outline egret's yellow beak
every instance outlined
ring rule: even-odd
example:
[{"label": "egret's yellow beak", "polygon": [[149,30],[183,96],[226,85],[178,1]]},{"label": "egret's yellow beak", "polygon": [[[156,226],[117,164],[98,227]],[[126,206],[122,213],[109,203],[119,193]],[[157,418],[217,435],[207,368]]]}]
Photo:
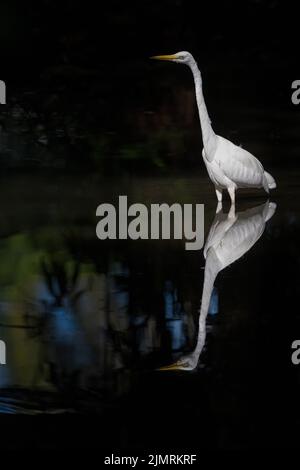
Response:
[{"label": "egret's yellow beak", "polygon": [[157,370],[161,371],[172,370],[179,370],[180,368],[178,362],[175,362],[175,363],[165,366],[158,368]]},{"label": "egret's yellow beak", "polygon": [[177,57],[177,55],[175,54],[171,55],[163,55],[153,56],[149,58],[151,59],[160,60],[171,61],[176,59]]}]

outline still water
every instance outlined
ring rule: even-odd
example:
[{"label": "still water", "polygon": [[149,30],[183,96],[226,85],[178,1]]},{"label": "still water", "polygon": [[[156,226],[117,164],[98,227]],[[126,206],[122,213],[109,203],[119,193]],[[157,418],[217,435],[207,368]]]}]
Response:
[{"label": "still water", "polygon": [[[63,446],[93,445],[113,449],[165,450],[176,449],[229,449],[233,448],[293,446],[297,442],[295,433],[300,417],[298,402],[300,371],[291,361],[291,343],[300,336],[300,317],[298,312],[300,203],[297,173],[281,173],[276,176],[279,188],[269,201],[263,193],[240,192],[235,213],[230,210],[228,199],[217,212],[215,195],[206,175],[156,178],[129,177],[104,181],[92,175],[70,177],[37,175],[9,176],[1,181],[2,192],[0,258],[0,339],[6,343],[6,365],[0,365],[0,410],[1,414],[59,415],[61,429],[45,432],[45,421],[34,424],[17,438],[20,445]],[[205,247],[198,251],[187,251],[182,240],[99,241],[96,236],[96,207],[103,202],[116,203],[120,194],[126,194],[130,203],[175,203],[205,204]],[[89,417],[97,427],[97,435],[89,424]]]}]

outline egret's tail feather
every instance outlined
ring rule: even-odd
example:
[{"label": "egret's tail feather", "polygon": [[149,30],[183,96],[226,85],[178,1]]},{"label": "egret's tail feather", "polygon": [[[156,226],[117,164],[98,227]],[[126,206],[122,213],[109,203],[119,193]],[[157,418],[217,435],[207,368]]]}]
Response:
[{"label": "egret's tail feather", "polygon": [[277,186],[275,181],[273,177],[267,172],[265,170],[264,174],[267,181],[268,187],[269,189],[273,189]]},{"label": "egret's tail feather", "polygon": [[273,202],[269,202],[269,201],[265,204],[264,213],[264,217],[266,223],[274,214],[276,210],[277,204]]}]

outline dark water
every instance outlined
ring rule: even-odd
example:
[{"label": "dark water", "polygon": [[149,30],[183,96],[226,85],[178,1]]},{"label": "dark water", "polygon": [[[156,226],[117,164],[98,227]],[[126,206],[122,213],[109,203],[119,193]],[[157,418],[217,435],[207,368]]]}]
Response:
[{"label": "dark water", "polygon": [[[3,26],[0,31],[1,74],[7,85],[7,104],[0,109],[0,189],[0,341],[6,342],[6,365],[0,365],[0,447],[17,449],[90,448],[127,455],[154,452],[197,453],[199,464],[203,449],[298,448],[300,367],[292,364],[292,342],[300,337],[299,293],[300,269],[299,107],[291,104],[292,82],[298,78],[298,17],[276,1],[200,2],[201,13],[196,15],[199,2],[102,2],[100,14],[81,2],[38,2],[22,11],[11,1],[2,5]],[[180,65],[150,62],[148,56],[186,49],[194,54],[202,73],[204,95],[214,130],[257,156],[279,184],[268,202],[263,192],[240,192],[235,214],[229,213],[229,199],[216,215],[216,198],[200,157],[202,145],[192,75],[188,69]],[[184,241],[99,241],[96,236],[96,207],[103,202],[116,203],[120,194],[128,195],[129,203],[205,203],[205,248],[199,251],[185,251]]]},{"label": "dark water", "polygon": [[[296,445],[296,431],[299,424],[299,368],[291,363],[291,344],[299,335],[298,291],[299,277],[299,173],[281,173],[276,176],[279,188],[272,196],[270,204],[263,193],[240,192],[234,219],[228,218],[229,202],[225,200],[223,211],[216,216],[216,199],[208,177],[123,178],[104,181],[92,175],[65,177],[55,175],[9,176],[1,180],[0,305],[0,339],[6,343],[7,365],[0,365],[0,409],[3,414],[40,415],[17,422],[2,416],[6,427],[6,445],[13,447],[40,447],[93,446],[114,450],[224,449],[258,447],[286,447]],[[96,236],[96,207],[103,202],[116,202],[119,194],[127,194],[129,203],[140,202],[148,205],[156,202],[205,203],[205,237],[211,234],[205,261],[203,251],[185,251],[184,241],[99,241]],[[177,362],[184,370],[156,370]]]}]

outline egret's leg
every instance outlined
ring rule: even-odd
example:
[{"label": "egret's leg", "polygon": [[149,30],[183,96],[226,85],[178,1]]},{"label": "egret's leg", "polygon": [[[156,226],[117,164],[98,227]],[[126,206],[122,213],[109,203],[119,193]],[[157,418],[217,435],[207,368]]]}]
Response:
[{"label": "egret's leg", "polygon": [[219,203],[222,202],[222,189],[216,186],[215,185],[216,196],[217,194],[217,199]]},{"label": "egret's leg", "polygon": [[234,219],[236,218],[235,211],[235,206],[236,205],[232,204],[229,211],[228,216],[229,219]]},{"label": "egret's leg", "polygon": [[228,188],[228,192],[230,196],[232,205],[235,205],[235,187],[231,187],[233,186],[229,187]]},{"label": "egret's leg", "polygon": [[222,211],[222,202],[219,201],[217,205],[216,211],[216,215],[217,214]]}]

